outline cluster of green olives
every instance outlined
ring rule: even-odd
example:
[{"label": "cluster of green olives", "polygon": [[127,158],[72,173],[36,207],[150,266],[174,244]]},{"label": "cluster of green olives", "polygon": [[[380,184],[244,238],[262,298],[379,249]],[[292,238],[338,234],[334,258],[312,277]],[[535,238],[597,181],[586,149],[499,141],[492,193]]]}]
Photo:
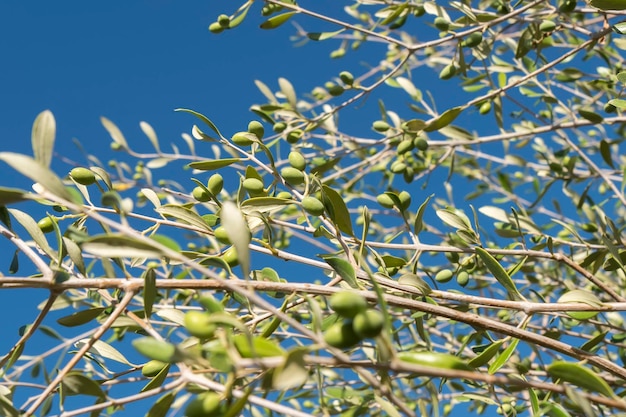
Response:
[{"label": "cluster of green olives", "polygon": [[336,322],[326,329],[324,333],[324,340],[331,346],[342,349],[349,348],[357,344],[364,339],[378,337],[384,326],[384,317],[381,312],[369,307],[367,302],[363,296],[351,291],[341,291],[333,294],[330,298],[329,303],[330,308],[336,312],[343,320]]}]

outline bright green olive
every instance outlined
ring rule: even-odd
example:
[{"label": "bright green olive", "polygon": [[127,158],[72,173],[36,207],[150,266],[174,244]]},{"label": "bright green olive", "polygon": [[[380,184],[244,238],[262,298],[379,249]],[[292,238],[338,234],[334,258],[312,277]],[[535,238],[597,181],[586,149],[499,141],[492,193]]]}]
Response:
[{"label": "bright green olive", "polygon": [[361,337],[354,332],[352,321],[343,321],[332,324],[324,333],[324,340],[331,346],[342,349],[349,348],[357,344],[361,341]]},{"label": "bright green olive", "polygon": [[339,77],[344,84],[351,86],[354,82],[354,77],[350,72],[346,71],[342,71],[339,75]]},{"label": "bright green olive", "polygon": [[481,104],[479,108],[479,114],[484,115],[488,113],[491,109],[492,105],[491,101],[486,101]]},{"label": "bright green olive", "polygon": [[274,132],[278,133],[282,133],[286,128],[287,127],[286,123],[282,122],[276,122],[273,126],[273,128]]},{"label": "bright green olive", "polygon": [[294,130],[288,133],[286,139],[288,143],[293,144],[297,143],[301,138],[304,132],[300,129],[294,129]]},{"label": "bright green olive", "polygon": [[88,186],[96,182],[95,174],[90,170],[86,168],[81,167],[77,167],[70,170],[70,175],[73,180],[82,185]]},{"label": "bright green olive", "polygon": [[248,132],[237,132],[232,136],[231,141],[237,145],[240,146],[248,146],[252,144],[257,137],[255,134]]},{"label": "bright green olive", "polygon": [[378,203],[382,206],[386,208],[393,208],[395,204],[394,203],[394,202],[389,195],[382,193],[384,194],[379,194],[376,198]]},{"label": "bright green olive", "polygon": [[184,325],[191,335],[200,338],[209,338],[213,337],[216,329],[216,325],[210,321],[210,316],[207,312],[194,311],[190,311],[185,314],[184,319]]},{"label": "bright green olive", "polygon": [[247,178],[243,181],[242,185],[245,190],[252,195],[257,195],[263,192],[264,190],[264,185],[262,181],[256,178]]},{"label": "bright green olive", "polygon": [[403,211],[409,208],[409,207],[411,203],[411,194],[406,191],[401,191],[398,196],[401,204],[400,209]]},{"label": "bright green olive", "polygon": [[326,87],[328,91],[331,96],[339,96],[344,93],[344,87],[331,83],[326,86]]},{"label": "bright green olive", "polygon": [[54,231],[53,220],[49,217],[45,217],[41,219],[40,219],[37,224],[40,229],[43,233],[49,233],[53,231]]},{"label": "bright green olive", "polygon": [[225,228],[221,226],[214,229],[214,235],[217,240],[221,243],[226,244],[231,244],[230,238],[229,238]]},{"label": "bright green olive", "polygon": [[304,157],[300,152],[296,151],[293,151],[289,153],[288,158],[289,163],[292,167],[302,171],[306,168],[306,161]]},{"label": "bright green olive", "polygon": [[457,274],[457,279],[456,277],[457,284],[463,287],[467,285],[469,281],[469,274],[464,269]]},{"label": "bright green olive", "polygon": [[323,214],[325,210],[324,204],[318,199],[314,197],[310,196],[305,196],[302,201],[302,206],[305,211],[310,214],[314,216],[319,216]]},{"label": "bright green olive", "polygon": [[482,41],[483,37],[482,33],[478,32],[474,32],[468,36],[462,43],[463,46],[471,48],[477,47]]},{"label": "bright green olive", "polygon": [[396,174],[400,174],[406,171],[407,167],[407,165],[403,162],[399,161],[395,161],[390,165],[390,170],[391,172]]},{"label": "bright green olive", "polygon": [[447,80],[453,77],[456,73],[456,66],[452,63],[443,68],[439,75],[439,78],[443,80]]},{"label": "bright green olive", "polygon": [[222,175],[218,173],[212,175],[209,179],[207,184],[207,188],[211,194],[215,196],[217,195],[222,191],[224,182]]},{"label": "bright green olive", "polygon": [[449,28],[450,23],[447,19],[443,18],[445,17],[437,16],[434,21],[434,26],[441,31],[447,31]]},{"label": "bright green olive", "polygon": [[448,269],[444,269],[440,271],[435,275],[435,279],[437,282],[444,283],[449,282],[453,277],[454,274],[452,270]]},{"label": "bright green olive", "polygon": [[378,120],[374,122],[372,126],[375,131],[380,132],[385,132],[390,129],[390,125],[386,122],[382,120]]},{"label": "bright green olive", "polygon": [[539,28],[542,32],[546,33],[554,31],[556,28],[556,23],[552,21],[547,20],[543,20],[540,24]]},{"label": "bright green olive", "polygon": [[339,291],[332,295],[329,300],[329,305],[331,309],[341,316],[347,318],[353,318],[358,314],[366,310],[368,306],[366,299],[362,296],[352,291]]},{"label": "bright green olive", "polygon": [[356,334],[363,338],[373,338],[379,335],[383,328],[384,324],[384,316],[380,311],[373,309],[367,309],[366,311],[358,313],[353,320],[353,327]]},{"label": "bright green olive", "polygon": [[193,198],[201,202],[205,202],[209,201],[211,197],[210,195],[206,190],[199,186],[197,186],[193,189],[192,194]]},{"label": "bright green olive", "polygon": [[238,255],[234,246],[232,246],[229,248],[223,253],[221,258],[231,267],[236,267],[239,263]]},{"label": "bright green olive", "polygon": [[169,364],[156,360],[151,360],[142,366],[141,372],[143,376],[150,377],[154,377]]},{"label": "bright green olive", "polygon": [[295,168],[291,167],[286,167],[281,170],[281,175],[289,185],[298,185],[303,183],[304,181],[305,174],[301,171]]},{"label": "bright green olive", "polygon": [[260,141],[263,137],[265,132],[264,127],[260,122],[256,121],[250,121],[248,125],[248,132],[254,134]]},{"label": "bright green olive", "polygon": [[209,31],[215,34],[218,34],[224,31],[224,27],[218,22],[214,22],[209,25]]},{"label": "bright green olive", "polygon": [[421,151],[426,151],[428,148],[428,144],[427,140],[422,137],[417,137],[416,139],[415,137],[414,143],[416,148]]}]

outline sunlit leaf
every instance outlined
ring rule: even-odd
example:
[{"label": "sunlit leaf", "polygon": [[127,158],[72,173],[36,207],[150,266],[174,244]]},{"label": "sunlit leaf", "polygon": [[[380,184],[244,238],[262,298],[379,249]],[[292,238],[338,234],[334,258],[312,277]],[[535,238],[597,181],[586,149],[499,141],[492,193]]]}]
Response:
[{"label": "sunlit leaf", "polygon": [[48,191],[54,195],[68,201],[72,201],[72,197],[67,190],[59,178],[50,170],[35,160],[25,155],[9,152],[0,152],[0,160],[6,163],[21,174],[38,183]]},{"label": "sunlit leaf", "polygon": [[312,40],[317,41],[321,41],[332,38],[341,33],[346,29],[340,29],[340,30],[332,32],[315,32],[307,33],[307,37]]},{"label": "sunlit leaf", "polygon": [[164,255],[157,247],[145,242],[136,240],[122,234],[110,234],[106,235],[99,235],[86,240],[82,245],[83,250],[89,253],[97,256],[114,258],[117,257],[128,258],[132,257],[137,258],[159,258]]},{"label": "sunlit leaf", "polygon": [[188,165],[191,168],[196,169],[202,171],[207,171],[214,170],[228,166],[234,163],[239,162],[239,158],[224,158],[226,159],[209,160],[199,161],[193,162]]},{"label": "sunlit leaf", "polygon": [[584,366],[574,363],[560,361],[556,361],[546,368],[547,373],[554,379],[558,379],[562,381],[567,382],[590,391],[600,393],[608,397],[614,397],[615,394],[607,382],[591,370]]},{"label": "sunlit leaf", "polygon": [[223,203],[220,213],[221,222],[236,250],[239,261],[243,272],[243,276],[247,278],[250,270],[250,251],[249,247],[250,241],[250,231],[244,215],[236,204],[229,201]]},{"label": "sunlit leaf", "polygon": [[354,288],[360,288],[356,279],[356,273],[353,266],[347,260],[334,256],[326,255],[322,255],[321,258],[330,265],[337,274],[349,285]]},{"label": "sunlit leaf", "polygon": [[524,300],[524,297],[520,294],[511,278],[507,272],[497,260],[483,248],[479,247],[475,249],[476,253],[496,279],[507,291],[510,297],[515,300]]},{"label": "sunlit leaf", "polygon": [[463,107],[459,106],[450,109],[446,111],[438,117],[428,123],[424,129],[424,131],[429,132],[437,131],[453,122],[463,110]]},{"label": "sunlit leaf", "polygon": [[117,126],[111,121],[105,117],[101,117],[101,122],[110,135],[114,142],[118,144],[123,148],[127,149],[129,148],[126,140],[124,136]]},{"label": "sunlit leaf", "polygon": [[280,26],[289,20],[292,16],[296,14],[296,12],[287,12],[282,14],[274,16],[264,22],[260,26],[260,28],[265,29],[272,29],[276,28]]},{"label": "sunlit leaf", "polygon": [[165,216],[170,216],[182,221],[187,224],[194,226],[199,229],[204,231],[211,232],[210,228],[204,220],[198,214],[191,210],[187,208],[177,205],[164,205],[157,208],[156,211],[161,214]]},{"label": "sunlit leaf", "polygon": [[[102,357],[108,359],[125,364],[131,366],[137,366],[127,360],[125,356],[115,348],[109,344],[100,340],[96,340],[91,347],[89,351]],[[88,342],[88,339],[83,339],[76,342],[75,346],[80,349],[82,346]]]},{"label": "sunlit leaf", "polygon": [[32,144],[35,160],[44,167],[49,168],[53,155],[53,150],[55,141],[56,129],[56,124],[55,119],[51,111],[45,110],[38,115],[35,120],[32,129]]}]

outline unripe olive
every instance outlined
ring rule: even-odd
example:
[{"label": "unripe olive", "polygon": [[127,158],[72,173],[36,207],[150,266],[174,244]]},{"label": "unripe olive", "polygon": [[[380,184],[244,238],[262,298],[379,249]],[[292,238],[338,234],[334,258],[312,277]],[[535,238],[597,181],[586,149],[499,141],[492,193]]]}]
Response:
[{"label": "unripe olive", "polygon": [[331,309],[341,316],[347,318],[354,318],[357,314],[366,310],[368,306],[366,299],[362,296],[352,291],[339,291],[332,295],[329,300],[329,305]]},{"label": "unripe olive", "polygon": [[221,226],[214,229],[214,235],[217,240],[221,243],[226,244],[231,244],[230,238],[229,238],[225,228]]},{"label": "unripe olive", "polygon": [[217,195],[222,191],[224,182],[222,175],[218,173],[212,175],[209,179],[207,184],[207,188],[211,194],[216,195]]},{"label": "unripe olive", "polygon": [[462,43],[462,45],[471,48],[473,48],[479,45],[482,41],[483,37],[482,33],[478,32],[474,32],[468,36]]},{"label": "unripe olive", "polygon": [[457,274],[457,279],[456,277],[457,284],[458,284],[463,287],[467,285],[469,281],[469,275],[467,271],[463,270]]},{"label": "unripe olive", "polygon": [[331,346],[342,349],[351,347],[360,342],[361,338],[355,332],[351,321],[343,321],[332,324],[324,333],[324,340]]},{"label": "unripe olive", "polygon": [[298,185],[304,183],[304,173],[296,168],[290,167],[286,167],[281,170],[281,175],[289,185]]},{"label": "unripe olive", "polygon": [[263,192],[264,190],[264,185],[262,181],[256,178],[247,178],[243,181],[242,185],[245,190],[252,195],[257,195]]},{"label": "unripe olive", "polygon": [[264,134],[264,128],[262,124],[260,122],[256,121],[250,121],[248,125],[248,132],[252,133],[260,140],[263,138]]},{"label": "unripe olive", "polygon": [[453,277],[453,271],[449,269],[444,269],[440,271],[435,275],[435,279],[437,282],[444,283],[449,282]]},{"label": "unripe olive", "polygon": [[449,28],[449,21],[443,17],[439,16],[437,16],[434,21],[434,26],[441,31],[447,31]]},{"label": "unripe olive", "polygon": [[209,25],[209,31],[215,34],[218,34],[224,31],[224,27],[218,22],[214,22]]},{"label": "unripe olive", "polygon": [[326,87],[328,91],[331,96],[339,96],[344,93],[344,89],[342,86],[330,83]]},{"label": "unripe olive", "polygon": [[336,50],[335,50],[330,53],[330,58],[337,59],[335,58],[340,58],[344,56],[346,51],[345,50],[344,48],[340,48]]},{"label": "unripe olive", "polygon": [[209,201],[211,197],[210,195],[206,190],[199,186],[196,186],[192,191],[192,195],[196,200],[201,202],[205,202]]},{"label": "unripe olive", "polygon": [[288,133],[286,139],[288,143],[293,144],[297,143],[303,135],[303,131],[300,129],[294,129],[294,130]]},{"label": "unripe olive", "polygon": [[214,214],[204,214],[206,215],[202,215],[202,217],[206,224],[211,227],[215,226],[218,223],[219,217]]},{"label": "unripe olive", "polygon": [[439,75],[439,78],[443,80],[447,80],[453,77],[456,73],[456,66],[452,63],[443,68]]},{"label": "unripe olive", "polygon": [[325,210],[323,203],[318,199],[314,197],[310,196],[305,196],[302,201],[302,206],[305,211],[310,214],[314,216],[319,216],[323,214]]},{"label": "unripe olive", "polygon": [[141,372],[143,376],[150,377],[154,377],[163,369],[169,364],[156,360],[151,360],[142,366]]},{"label": "unripe olive", "polygon": [[382,120],[378,120],[373,123],[373,129],[378,132],[384,132],[388,130],[389,130],[390,126],[388,123]]},{"label": "unripe olive", "polygon": [[96,182],[95,174],[90,170],[86,168],[80,167],[76,167],[71,170],[70,173],[71,178],[78,183],[87,186],[92,184]]},{"label": "unripe olive", "polygon": [[116,151],[118,151],[122,149],[122,145],[116,142],[112,142],[110,145],[110,149]]},{"label": "unripe olive", "polygon": [[223,416],[227,410],[226,411],[227,405],[221,401],[221,396],[214,392],[208,392],[199,395],[188,404],[185,410],[185,417],[214,417]]},{"label": "unripe olive", "polygon": [[239,263],[238,255],[234,246],[231,246],[230,248],[225,251],[222,255],[222,259],[231,267],[236,267]]},{"label": "unripe olive", "polygon": [[237,132],[232,136],[231,141],[237,145],[240,146],[247,146],[251,145],[256,137],[256,135],[252,133],[248,132]]},{"label": "unripe olive", "polygon": [[411,203],[411,194],[406,191],[401,191],[398,196],[401,204],[400,209],[404,211],[404,210],[408,209]]},{"label": "unripe olive", "polygon": [[282,133],[286,128],[287,127],[286,123],[282,122],[278,122],[274,124],[273,127],[274,132],[278,133]]},{"label": "unripe olive", "polygon": [[390,169],[391,172],[396,174],[400,174],[406,171],[407,167],[407,166],[404,162],[398,161],[396,161],[391,164]]},{"label": "unripe olive", "polygon": [[398,144],[397,151],[398,154],[402,154],[406,153],[410,151],[414,148],[414,143],[412,139],[404,139]]},{"label": "unripe olive", "polygon": [[552,21],[547,20],[543,20],[540,24],[539,29],[543,32],[545,33],[554,31],[556,28],[556,23]]},{"label": "unripe olive", "polygon": [[185,314],[184,319],[184,325],[188,332],[192,335],[199,338],[209,338],[213,337],[216,329],[216,325],[210,321],[210,316],[207,312],[194,311],[190,311]]},{"label": "unripe olive", "polygon": [[278,198],[285,199],[287,200],[292,199],[292,194],[287,191],[281,191],[275,196]]},{"label": "unripe olive", "polygon": [[300,152],[296,151],[293,151],[289,153],[288,160],[291,166],[301,171],[303,171],[306,167],[306,161],[304,157]]},{"label": "unripe olive", "polygon": [[382,206],[386,208],[393,208],[395,204],[394,203],[394,202],[389,195],[385,194],[379,194],[376,198],[378,203]]},{"label": "unripe olive", "polygon": [[373,309],[367,309],[367,310],[356,315],[353,320],[353,327],[356,334],[363,338],[372,338],[378,336],[383,328],[384,324],[384,316],[380,311]]},{"label": "unripe olive", "polygon": [[40,229],[43,233],[49,233],[53,231],[54,231],[53,220],[49,217],[45,217],[41,219],[40,219],[37,224]]},{"label": "unripe olive", "polygon": [[483,103],[482,103],[479,108],[479,113],[482,115],[488,114],[491,109],[492,105],[491,101],[487,101]]},{"label": "unripe olive", "polygon": [[608,113],[612,113],[616,112],[617,108],[613,104],[609,103],[606,103],[604,106],[604,111]]},{"label": "unripe olive", "polygon": [[354,77],[350,72],[346,71],[342,71],[339,75],[341,81],[347,85],[351,86],[354,82]]},{"label": "unripe olive", "polygon": [[225,28],[229,28],[228,27],[230,23],[230,18],[229,16],[225,14],[222,14],[218,16],[217,21],[221,27]]},{"label": "unripe olive", "polygon": [[415,137],[414,143],[416,148],[421,151],[426,151],[428,148],[428,144],[427,140],[421,137],[417,137],[416,139]]}]

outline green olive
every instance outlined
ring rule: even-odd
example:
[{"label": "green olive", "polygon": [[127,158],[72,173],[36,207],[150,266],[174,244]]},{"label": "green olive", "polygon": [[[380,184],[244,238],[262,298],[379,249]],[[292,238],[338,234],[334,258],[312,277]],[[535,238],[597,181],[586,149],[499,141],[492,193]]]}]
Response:
[{"label": "green olive", "polygon": [[331,346],[342,349],[351,347],[360,342],[361,338],[354,332],[352,321],[344,321],[340,322],[337,322],[330,326],[324,333],[324,340]]},{"label": "green olive", "polygon": [[291,167],[286,167],[281,170],[281,175],[289,185],[298,185],[304,183],[304,176],[305,176],[303,172],[295,168]]},{"label": "green olive", "polygon": [[366,310],[368,306],[366,299],[362,296],[352,291],[339,291],[332,295],[329,300],[329,307],[341,316],[347,318],[353,318],[358,314]]},{"label": "green olive", "polygon": [[224,27],[218,22],[214,22],[209,25],[209,31],[215,34],[217,34],[221,33],[224,29]]},{"label": "green olive", "polygon": [[449,28],[450,23],[447,19],[443,18],[445,17],[437,16],[434,21],[434,26],[441,31],[447,31]]},{"label": "green olive", "polygon": [[286,123],[282,122],[276,122],[273,126],[273,128],[274,132],[278,133],[282,133],[286,128],[287,127]]},{"label": "green olive", "polygon": [[318,199],[314,197],[310,196],[305,196],[302,201],[302,206],[305,211],[310,214],[314,216],[319,216],[323,214],[325,210],[324,204]]},{"label": "green olive", "polygon": [[556,28],[556,23],[552,21],[547,20],[543,20],[540,24],[539,29],[543,32],[545,33],[554,31]]},{"label": "green olive", "polygon": [[468,284],[469,280],[469,275],[467,271],[463,270],[457,274],[456,282],[461,286],[464,287]]},{"label": "green olive", "polygon": [[399,208],[403,211],[408,209],[411,203],[411,194],[406,191],[401,191],[398,196],[401,204]]},{"label": "green olive", "polygon": [[82,167],[76,167],[70,171],[70,175],[73,180],[82,185],[88,186],[96,182],[95,174],[90,170],[86,168]]},{"label": "green olive", "polygon": [[440,271],[435,275],[435,279],[437,282],[444,283],[449,282],[453,277],[454,274],[452,270],[448,269],[444,269]]},{"label": "green olive", "polygon": [[222,226],[220,226],[215,229],[214,230],[214,235],[217,240],[221,243],[226,244],[230,244],[232,243],[227,233],[225,228]]},{"label": "green olive", "polygon": [[428,144],[427,140],[421,137],[417,137],[414,141],[415,146],[418,150],[422,151],[426,151],[428,148]]},{"label": "green olive", "polygon": [[288,159],[289,163],[292,167],[297,169],[301,171],[305,170],[306,166],[306,161],[304,157],[300,152],[296,151],[293,151],[289,153]]},{"label": "green olive", "polygon": [[477,47],[482,41],[483,37],[482,33],[478,32],[474,32],[468,36],[462,43],[463,46],[471,48]]},{"label": "green olive", "polygon": [[344,87],[331,83],[326,86],[326,87],[328,91],[331,96],[340,96],[344,91]]},{"label": "green olive", "polygon": [[185,314],[184,319],[184,325],[191,335],[200,338],[209,338],[213,337],[216,329],[216,325],[210,321],[210,316],[207,312],[194,311],[190,311]]},{"label": "green olive", "polygon": [[339,77],[343,83],[349,86],[353,85],[354,81],[354,77],[350,72],[346,71],[342,71],[339,75]]},{"label": "green olive", "polygon": [[224,182],[222,175],[218,173],[212,175],[209,179],[207,184],[207,188],[211,194],[215,196],[217,195],[222,191]]},{"label": "green olive", "polygon": [[484,115],[488,113],[491,109],[492,105],[491,101],[486,101],[481,104],[479,108],[479,114]]},{"label": "green olive", "polygon": [[384,316],[380,311],[373,309],[367,309],[366,311],[358,313],[353,320],[353,327],[356,334],[363,338],[373,338],[379,335],[383,328],[384,324]]},{"label": "green olive", "polygon": [[414,147],[414,143],[412,139],[404,139],[398,144],[397,149],[397,153],[401,155],[411,151]]},{"label": "green olive", "polygon": [[390,125],[386,122],[382,120],[378,120],[374,122],[372,126],[375,131],[380,132],[385,132],[390,129]]},{"label": "green olive", "polygon": [[238,255],[234,246],[232,246],[226,250],[222,255],[222,259],[231,267],[236,267],[239,263]]},{"label": "green olive", "polygon": [[242,185],[245,190],[251,195],[257,195],[263,193],[264,189],[264,185],[262,181],[256,178],[247,178],[243,181]]},{"label": "green olive", "polygon": [[288,143],[293,144],[297,143],[301,138],[304,132],[300,129],[295,129],[288,133],[286,139]]},{"label": "green olive", "polygon": [[443,68],[439,75],[439,78],[443,80],[447,80],[453,77],[456,73],[456,66],[452,63]]},{"label": "green olive", "polygon": [[399,161],[395,161],[390,165],[390,170],[391,172],[396,174],[400,174],[406,171],[407,167],[407,165],[403,162]]},{"label": "green olive", "polygon": [[232,136],[231,141],[237,145],[240,146],[248,146],[252,144],[257,137],[255,134],[248,132],[237,132]]},{"label": "green olive", "polygon": [[150,377],[154,377],[169,364],[156,360],[151,360],[142,366],[141,372],[143,376]]},{"label": "green olive", "polygon": [[211,198],[210,194],[203,188],[199,186],[197,186],[193,189],[192,194],[193,198],[201,202],[206,202],[210,200]]},{"label": "green olive", "polygon": [[228,27],[230,23],[230,18],[229,16],[225,14],[222,14],[218,16],[217,21],[221,27],[226,28],[224,29],[228,28]]},{"label": "green olive", "polygon": [[378,203],[382,206],[386,208],[393,208],[395,204],[394,203],[394,202],[389,195],[382,193],[384,194],[379,194],[376,198]]},{"label": "green olive", "polygon": [[276,196],[277,198],[289,200],[293,198],[292,194],[287,191],[280,191]]},{"label": "green olive", "polygon": [[54,229],[53,220],[49,217],[45,217],[41,219],[40,219],[37,224],[40,229],[43,233],[49,233],[53,231],[54,231]]},{"label": "green olive", "polygon": [[248,132],[254,134],[260,141],[263,137],[265,132],[264,127],[260,122],[256,121],[250,121],[248,125]]},{"label": "green olive", "polygon": [[212,392],[208,392],[199,395],[188,404],[185,410],[185,417],[214,417],[223,416],[227,409],[226,404],[222,402],[221,397],[218,393]]}]

